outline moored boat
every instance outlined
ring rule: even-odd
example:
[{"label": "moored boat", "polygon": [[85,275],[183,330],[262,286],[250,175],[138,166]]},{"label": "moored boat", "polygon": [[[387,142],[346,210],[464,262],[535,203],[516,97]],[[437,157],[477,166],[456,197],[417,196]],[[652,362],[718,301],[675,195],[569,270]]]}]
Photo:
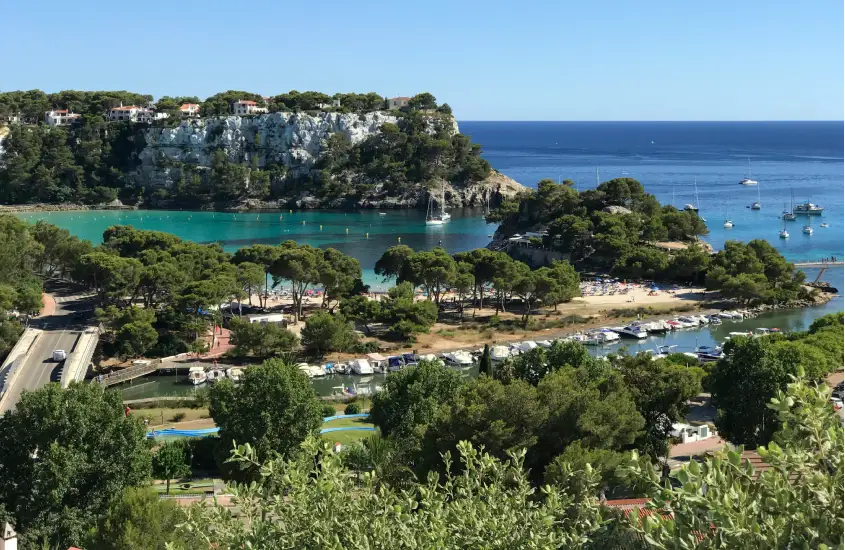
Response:
[{"label": "moored boat", "polygon": [[198,366],[194,366],[189,368],[188,378],[190,382],[194,385],[201,385],[207,381],[207,376],[204,367]]}]

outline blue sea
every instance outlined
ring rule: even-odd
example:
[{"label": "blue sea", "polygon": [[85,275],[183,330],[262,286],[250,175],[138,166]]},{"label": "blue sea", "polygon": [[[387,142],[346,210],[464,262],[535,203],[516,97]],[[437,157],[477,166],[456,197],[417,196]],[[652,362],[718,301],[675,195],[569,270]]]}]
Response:
[{"label": "blue sea", "polygon": [[[460,122],[461,131],[483,146],[483,155],[493,167],[531,188],[542,178],[571,179],[582,189],[596,187],[596,169],[601,182],[617,177],[631,177],[638,180],[663,203],[673,203],[680,209],[687,203],[695,203],[693,182],[697,181],[700,211],[711,231],[707,239],[714,247],[721,248],[725,240],[768,239],[791,261],[805,261],[843,255],[843,122],[475,122]],[[791,236],[788,240],[778,239],[778,232],[782,227],[781,212],[790,205],[791,195],[796,203],[808,201],[825,206],[824,216],[813,218],[814,234],[809,237],[800,231],[807,222],[807,217],[785,224]],[[748,187],[737,184],[750,170],[751,175],[760,185]],[[763,209],[754,212],[747,207],[759,198]],[[726,217],[735,223],[734,229],[723,229]],[[829,223],[829,228],[818,227],[823,222]]]}]

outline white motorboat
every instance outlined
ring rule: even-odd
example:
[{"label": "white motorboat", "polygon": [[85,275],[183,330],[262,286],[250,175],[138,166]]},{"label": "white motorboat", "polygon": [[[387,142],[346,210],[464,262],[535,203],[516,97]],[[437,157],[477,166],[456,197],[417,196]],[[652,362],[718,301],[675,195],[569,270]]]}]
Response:
[{"label": "white motorboat", "polygon": [[215,368],[211,369],[206,373],[207,381],[211,382],[215,382],[224,378],[225,378],[225,372],[221,369]]},{"label": "white motorboat", "polygon": [[[370,353],[366,355],[366,359],[373,370],[373,372],[386,373],[388,365],[387,358],[380,354],[376,353]],[[351,361],[348,365],[348,369],[352,372],[352,364]]]},{"label": "white motorboat", "polygon": [[379,212],[378,215],[381,216],[385,216],[388,214],[385,212]]},{"label": "white motorboat", "polygon": [[729,229],[734,227],[732,220],[725,220],[723,227]]},{"label": "white motorboat", "polygon": [[491,360],[495,362],[499,362],[504,361],[512,357],[511,351],[508,347],[500,345],[491,347],[490,354]]},{"label": "white motorboat", "polygon": [[587,345],[595,346],[612,344],[620,341],[620,335],[611,330],[603,329],[587,333],[587,339],[583,343]]},{"label": "white motorboat", "polygon": [[699,323],[699,325],[705,325],[710,323],[710,318],[706,316],[702,315],[698,315],[696,316],[692,316],[692,318],[697,319]]},{"label": "white motorboat", "polygon": [[802,228],[802,231],[804,234],[811,235],[813,234],[813,229],[811,225],[807,225]]},{"label": "white motorboat", "polygon": [[657,320],[659,321],[655,321],[641,324],[640,326],[648,333],[660,334],[672,330],[672,328],[669,324],[661,320]]},{"label": "white motorboat", "polygon": [[355,359],[348,363],[353,373],[357,375],[366,375],[373,374],[374,372],[373,368],[370,364],[366,359]]},{"label": "white motorboat", "polygon": [[688,321],[681,320],[680,318],[673,319],[673,321],[679,325],[680,325],[680,328],[691,328],[699,326],[697,325],[699,324]]},{"label": "white motorboat", "polygon": [[679,321],[683,323],[687,323],[691,326],[699,326],[700,322],[696,317],[692,316],[683,316],[678,318]]},{"label": "white motorboat", "polygon": [[684,205],[684,210],[687,211],[697,212],[698,210],[698,208],[691,204],[688,203]]},{"label": "white motorboat", "polygon": [[[474,364],[474,360],[472,355],[470,352],[462,350],[455,351],[444,354],[444,358],[446,362],[454,366],[463,367],[467,367]],[[492,352],[491,354],[491,360],[492,358]]]},{"label": "white motorboat", "polygon": [[627,325],[629,326],[610,328],[615,332],[621,336],[639,339],[644,339],[648,337],[647,332],[640,327],[636,325]]},{"label": "white motorboat", "polygon": [[824,228],[828,228],[829,226],[829,224],[827,223],[824,223],[820,224],[820,227]]},{"label": "white motorboat", "polygon": [[226,370],[226,374],[234,383],[240,382],[244,374],[242,369],[237,367],[233,367]]},{"label": "white motorboat", "polygon": [[204,367],[198,366],[194,366],[189,368],[188,378],[195,386],[203,384],[207,381],[207,376]]}]

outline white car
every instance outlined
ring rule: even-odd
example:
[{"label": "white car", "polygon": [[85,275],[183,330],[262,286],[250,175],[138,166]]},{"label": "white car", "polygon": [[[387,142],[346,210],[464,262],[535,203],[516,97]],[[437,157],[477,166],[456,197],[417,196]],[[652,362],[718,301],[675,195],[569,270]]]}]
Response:
[{"label": "white car", "polygon": [[65,350],[59,349],[52,351],[52,360],[58,362],[66,360],[67,356]]}]

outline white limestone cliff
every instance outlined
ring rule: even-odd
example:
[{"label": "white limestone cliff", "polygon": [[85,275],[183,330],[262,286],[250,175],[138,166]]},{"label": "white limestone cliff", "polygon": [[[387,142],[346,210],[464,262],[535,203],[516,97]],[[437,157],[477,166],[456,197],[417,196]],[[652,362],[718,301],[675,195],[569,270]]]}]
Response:
[{"label": "white limestone cliff", "polygon": [[[170,186],[173,178],[168,165],[176,162],[208,167],[212,163],[216,148],[226,150],[229,161],[252,163],[255,157],[260,168],[270,163],[284,164],[295,175],[308,171],[322,152],[326,140],[334,133],[342,134],[355,144],[376,133],[384,123],[397,123],[397,116],[379,111],[363,114],[347,114],[326,112],[315,114],[280,112],[246,117],[234,116],[201,118],[182,121],[178,126],[168,128],[154,127],[142,132],[146,145],[139,155],[140,165],[134,178],[142,185]],[[457,122],[452,119],[453,132],[458,133]]]}]

